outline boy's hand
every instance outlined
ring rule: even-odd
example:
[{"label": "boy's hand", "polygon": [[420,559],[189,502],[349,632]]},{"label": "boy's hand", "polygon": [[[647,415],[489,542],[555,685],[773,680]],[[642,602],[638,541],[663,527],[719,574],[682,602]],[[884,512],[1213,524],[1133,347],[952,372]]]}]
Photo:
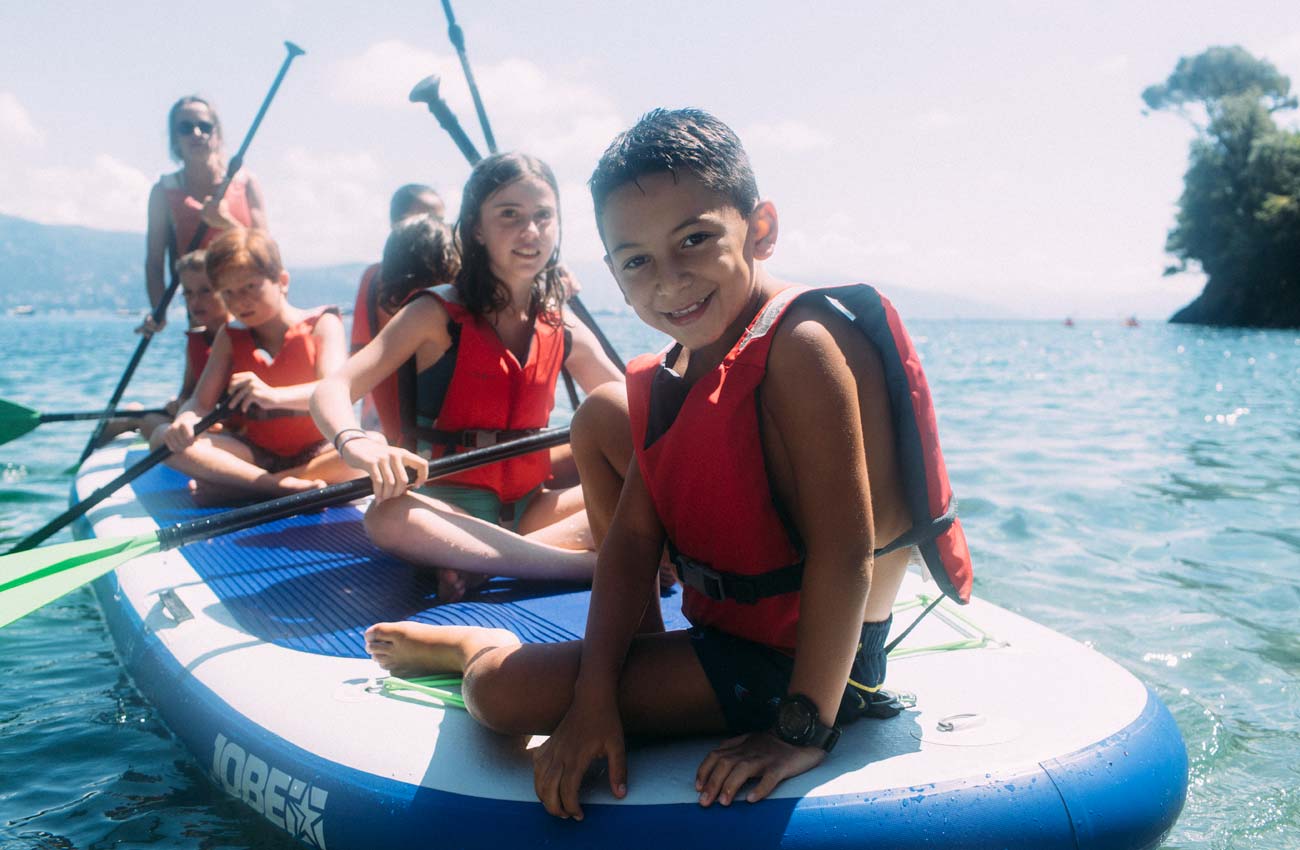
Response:
[{"label": "boy's hand", "polygon": [[200,417],[192,411],[181,411],[163,433],[163,440],[168,449],[175,453],[182,452],[195,442],[194,426],[200,421]]},{"label": "boy's hand", "polygon": [[135,328],[134,333],[146,336],[150,336],[162,330],[166,324],[165,318],[161,323],[155,322],[152,312],[145,315],[140,324]]},{"label": "boy's hand", "polygon": [[241,226],[239,222],[230,215],[228,203],[224,197],[219,201],[210,196],[205,201],[200,214],[201,219],[212,229],[218,231]]},{"label": "boy's hand", "polygon": [[[419,488],[428,480],[428,461],[419,455],[398,447],[388,445],[383,435],[377,432],[367,431],[363,437],[349,433],[347,439],[341,443],[340,457],[351,467],[365,472],[372,482],[375,501],[380,502],[402,495],[409,488]],[[417,479],[408,485],[407,467],[417,470]]]},{"label": "boy's hand", "polygon": [[626,794],[626,763],[623,730],[615,697],[611,691],[608,697],[596,701],[576,699],[550,738],[537,749],[534,758],[534,783],[537,796],[549,813],[557,817],[583,820],[583,814],[579,801],[580,785],[592,760],[604,756],[607,760],[611,793],[621,800]]},{"label": "boy's hand", "polygon": [[758,732],[729,739],[708,755],[697,770],[696,784],[700,804],[707,807],[716,800],[729,806],[746,782],[757,777],[759,782],[745,795],[747,802],[756,802],[766,797],[782,780],[806,772],[821,763],[828,753],[814,746],[799,747],[783,742],[769,732]]},{"label": "boy's hand", "polygon": [[279,395],[277,389],[269,386],[253,372],[242,372],[233,374],[229,386],[229,396],[228,407],[246,413],[254,403],[265,410],[273,410],[279,406]]}]

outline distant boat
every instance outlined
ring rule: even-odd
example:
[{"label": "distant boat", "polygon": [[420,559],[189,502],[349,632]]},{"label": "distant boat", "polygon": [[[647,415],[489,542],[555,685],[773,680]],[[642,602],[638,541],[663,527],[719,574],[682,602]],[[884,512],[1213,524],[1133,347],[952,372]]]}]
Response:
[{"label": "distant boat", "polygon": [[136,311],[129,308],[117,308],[115,311],[116,315],[121,316],[132,316],[136,315]]},{"label": "distant boat", "polygon": [[1063,322],[1063,326],[1070,328],[1074,328],[1075,324],[1074,320],[1070,317],[1066,317]]},{"label": "distant boat", "polygon": [[33,305],[18,305],[9,309],[9,314],[13,316],[31,316],[35,314],[35,309]]},{"label": "distant boat", "polygon": [[1138,319],[1134,316],[1130,316],[1125,320],[1124,325],[1126,327],[1135,328],[1140,326]]}]

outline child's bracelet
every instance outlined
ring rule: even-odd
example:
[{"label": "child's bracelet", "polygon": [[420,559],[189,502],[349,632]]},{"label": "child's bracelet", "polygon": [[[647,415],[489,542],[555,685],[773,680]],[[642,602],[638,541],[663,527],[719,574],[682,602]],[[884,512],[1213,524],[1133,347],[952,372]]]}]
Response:
[{"label": "child's bracelet", "polygon": [[[337,452],[341,452],[342,446],[350,440],[369,436],[364,429],[352,427],[354,428],[345,428],[338,431],[332,441],[333,445]],[[357,436],[342,440],[340,438],[349,433],[355,433]]]}]

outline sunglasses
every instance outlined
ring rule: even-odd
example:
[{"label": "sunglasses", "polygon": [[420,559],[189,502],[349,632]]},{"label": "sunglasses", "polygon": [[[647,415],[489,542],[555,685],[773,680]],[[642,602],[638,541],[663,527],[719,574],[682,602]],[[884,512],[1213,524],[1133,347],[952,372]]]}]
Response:
[{"label": "sunglasses", "polygon": [[188,136],[193,134],[197,130],[200,135],[206,136],[211,135],[215,128],[213,123],[204,121],[196,121],[182,120],[177,122],[176,126],[177,134],[181,136]]}]

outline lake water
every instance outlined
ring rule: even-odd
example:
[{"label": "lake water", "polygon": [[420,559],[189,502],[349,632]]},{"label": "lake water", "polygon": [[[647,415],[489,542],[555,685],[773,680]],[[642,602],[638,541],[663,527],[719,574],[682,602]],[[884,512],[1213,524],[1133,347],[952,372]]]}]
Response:
[{"label": "lake water", "polygon": [[[936,396],[945,451],[976,565],[976,594],[1092,645],[1134,672],[1167,702],[1185,735],[1192,770],[1188,802],[1166,848],[1300,848],[1300,566],[1300,333],[1083,322],[1071,329],[1051,322],[911,321]],[[0,848],[198,847],[294,847],[211,786],[203,770],[180,746],[122,671],[92,595],[84,589],[0,631]],[[135,345],[128,318],[0,317],[0,397],[49,412],[103,405]],[[86,440],[88,425],[51,424],[0,448],[0,547],[6,548],[65,508],[70,479],[64,472]],[[179,382],[180,335],[173,330],[153,344],[127,396],[149,404],[164,402]],[[601,321],[625,353],[654,346],[631,317],[604,316]]]}]

